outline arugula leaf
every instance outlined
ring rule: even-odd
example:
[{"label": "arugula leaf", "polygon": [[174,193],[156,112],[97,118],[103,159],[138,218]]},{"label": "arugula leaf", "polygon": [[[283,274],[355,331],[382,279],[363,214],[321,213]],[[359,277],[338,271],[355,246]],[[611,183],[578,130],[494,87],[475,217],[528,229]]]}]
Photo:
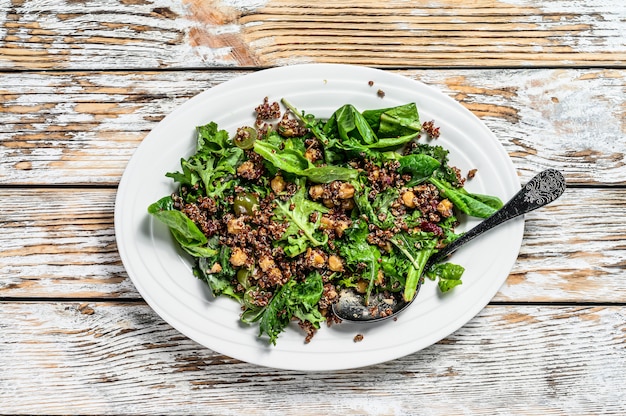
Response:
[{"label": "arugula leaf", "polygon": [[174,238],[186,252],[195,257],[206,257],[213,256],[217,254],[216,250],[205,246],[208,241],[206,237],[193,221],[180,211],[173,208],[173,201],[170,195],[162,198],[148,207],[148,212],[153,216],[168,226]]},{"label": "arugula leaf", "polygon": [[424,270],[424,268],[428,260],[435,251],[437,239],[428,233],[421,232],[410,235],[404,232],[397,234],[389,240],[409,261],[411,265],[406,280],[403,296],[405,301],[411,301],[416,293],[419,280]]},{"label": "arugula leaf", "polygon": [[198,184],[203,184],[204,195],[212,197],[217,201],[225,201],[225,192],[233,189],[238,182],[236,175],[236,167],[242,163],[245,157],[243,150],[233,145],[229,140],[228,133],[224,130],[218,130],[216,123],[212,122],[206,125],[197,127],[198,136],[196,153],[187,159],[181,159],[182,172],[168,172],[166,176],[172,178],[182,186],[187,186],[191,188]]},{"label": "arugula leaf", "polygon": [[387,255],[382,255],[381,268],[388,281],[387,287],[384,289],[396,292],[400,290],[405,286],[407,276],[409,272],[409,268],[412,267],[411,263],[407,262],[405,258],[398,255],[393,251]]},{"label": "arugula leaf", "polygon": [[442,179],[456,187],[461,186],[455,171],[448,165],[448,159],[449,151],[440,146],[435,146],[424,143],[415,143],[411,151],[411,154],[421,154],[429,156],[439,161],[441,166],[433,172],[433,176],[439,179]]},{"label": "arugula leaf", "polygon": [[[306,196],[305,180],[301,179],[298,182],[299,187],[296,193],[287,201],[277,201],[276,204],[274,220],[285,222],[289,224],[289,226],[281,237],[281,241],[286,241],[290,244],[284,248],[287,254],[293,257],[303,252],[309,245],[314,247],[326,244],[328,237],[325,233],[320,237],[317,232],[321,223],[321,215],[319,215],[315,223],[310,221],[311,214],[316,213],[326,213],[330,211],[321,204],[309,200]],[[306,238],[306,243],[302,238]]]},{"label": "arugula leaf", "polygon": [[305,158],[303,154],[293,149],[281,149],[277,146],[268,142],[260,140],[254,142],[254,151],[260,155],[266,160],[273,164],[277,168],[282,169],[283,171],[295,174],[299,174],[304,170],[313,167],[313,166],[309,160]]},{"label": "arugula leaf", "polygon": [[204,152],[216,153],[222,156],[232,147],[229,137],[228,132],[224,130],[218,130],[218,126],[214,121],[207,124],[196,128],[198,134],[197,143],[197,151]]}]

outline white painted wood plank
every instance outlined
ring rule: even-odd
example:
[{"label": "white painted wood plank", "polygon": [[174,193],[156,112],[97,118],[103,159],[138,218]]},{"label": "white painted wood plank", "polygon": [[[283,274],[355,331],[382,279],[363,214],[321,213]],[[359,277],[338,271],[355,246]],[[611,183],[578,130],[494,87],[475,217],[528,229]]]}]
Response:
[{"label": "white painted wood plank", "polygon": [[296,413],[300,415],[402,415],[411,414],[558,415],[623,414],[626,410],[626,398],[622,387],[626,381],[626,315],[624,307],[489,306],[461,329],[439,343],[401,359],[362,369],[335,372],[307,373],[269,369],[240,362],[204,348],[189,340],[167,325],[144,304],[88,303],[0,303],[0,404],[4,414],[142,414],[271,415]]},{"label": "white painted wood plank", "polygon": [[[248,73],[239,71],[183,71],[179,72],[97,73],[4,73],[0,85],[0,184],[117,184],[135,148],[158,121],[189,98],[213,86]],[[562,170],[570,184],[626,184],[625,142],[626,120],[626,72],[622,70],[427,70],[395,71],[400,74],[423,81],[443,91],[460,102],[482,119],[496,135],[512,158],[524,181],[542,169],[552,167]]]},{"label": "white painted wood plank", "polygon": [[400,0],[381,2],[376,0],[307,3],[281,0],[234,1],[174,0],[143,1],[109,0],[88,3],[65,0],[5,0],[0,15],[0,68],[17,69],[90,69],[272,66],[306,62],[337,62],[376,66],[480,67],[489,66],[578,66],[623,64],[626,59],[625,26],[623,20],[626,5],[620,0],[606,0],[593,2],[558,0],[527,1],[509,0],[504,1],[486,0],[474,1],[469,4],[452,0],[407,2]]}]

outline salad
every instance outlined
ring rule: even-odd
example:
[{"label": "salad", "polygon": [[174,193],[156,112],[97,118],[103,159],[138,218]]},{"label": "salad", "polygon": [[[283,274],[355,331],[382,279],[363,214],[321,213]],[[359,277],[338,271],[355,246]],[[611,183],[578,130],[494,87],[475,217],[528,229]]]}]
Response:
[{"label": "salad", "polygon": [[322,323],[340,322],[331,308],[342,288],[352,288],[363,294],[365,301],[376,294],[401,296],[408,301],[413,298],[423,271],[445,293],[461,283],[463,266],[441,262],[425,272],[424,267],[431,256],[459,236],[455,232],[458,213],[483,218],[491,216],[503,204],[497,197],[471,193],[464,188],[465,179],[459,170],[448,163],[448,150],[436,143],[440,131],[431,120],[422,124],[415,103],[393,107],[361,111],[351,104],[340,106],[327,121],[299,110],[286,100],[270,103],[268,97],[255,109],[256,120],[253,126],[242,126],[232,135],[213,122],[197,127],[197,153],[181,160],[181,170],[165,174],[177,183],[177,190],[150,205],[147,212],[167,225],[176,241],[195,261],[194,274],[208,284],[214,295],[230,296],[242,305],[241,321],[259,326],[259,335],[275,345],[279,336],[292,321],[296,321],[305,333],[305,341],[309,342]]}]

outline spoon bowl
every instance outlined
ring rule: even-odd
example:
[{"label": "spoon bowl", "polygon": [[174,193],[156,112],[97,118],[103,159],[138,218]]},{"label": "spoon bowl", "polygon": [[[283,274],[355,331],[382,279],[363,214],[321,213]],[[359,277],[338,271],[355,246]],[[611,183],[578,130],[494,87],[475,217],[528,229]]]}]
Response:
[{"label": "spoon bowl", "polygon": [[371,296],[366,305],[364,296],[351,289],[342,289],[339,294],[338,299],[332,306],[334,314],[344,321],[352,322],[373,323],[393,317],[405,309],[415,300],[424,279],[424,272],[428,271],[432,266],[445,260],[455,251],[462,246],[488,231],[510,220],[551,203],[564,193],[566,185],[564,177],[558,170],[548,169],[541,172],[534,177],[498,211],[475,227],[462,235],[430,258],[424,267],[418,282],[415,294],[411,300],[403,299],[402,293],[379,293]]}]

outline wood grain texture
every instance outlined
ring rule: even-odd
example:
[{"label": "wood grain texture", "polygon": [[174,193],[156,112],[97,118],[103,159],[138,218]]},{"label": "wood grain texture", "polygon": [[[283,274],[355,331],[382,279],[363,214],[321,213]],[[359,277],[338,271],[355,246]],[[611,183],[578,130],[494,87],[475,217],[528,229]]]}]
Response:
[{"label": "wood grain texture", "polygon": [[[211,87],[250,72],[234,71],[125,72],[79,72],[5,73],[0,82],[0,184],[93,184],[116,185],[135,148],[158,121],[187,99]],[[544,168],[551,167],[562,171],[570,184],[626,184],[625,142],[626,124],[626,71],[602,69],[480,70],[401,70],[396,73],[430,84],[458,101],[483,120],[499,139],[513,160],[523,181]]]},{"label": "wood grain texture", "polygon": [[96,303],[22,303],[0,304],[0,352],[0,401],[2,414],[139,414],[266,415],[289,414],[297,409],[297,415],[405,415],[409,414],[554,415],[625,414],[626,400],[622,387],[626,381],[626,312],[623,307],[492,306],[485,309],[458,331],[433,346],[395,361],[356,370],[304,373],[263,368],[241,362],[204,348],[186,338],[165,323],[144,304]]},{"label": "wood grain texture", "polygon": [[455,0],[427,1],[385,1],[369,0],[334,2],[304,2],[280,0],[143,0],[139,1],[115,0],[88,2],[65,0],[3,0],[0,15],[0,68],[21,69],[86,69],[272,66],[306,62],[336,62],[378,66],[460,67],[489,66],[620,66],[626,61],[625,26],[626,5],[620,0],[585,1],[553,0],[481,0],[465,2]]},{"label": "wood grain texture", "polygon": [[[78,190],[70,189],[0,189],[0,200],[20,202],[6,204],[0,214],[0,248],[0,298],[139,298],[119,259],[115,240],[113,218],[115,191],[111,189]],[[624,225],[626,214],[626,189],[569,189],[561,198],[549,206],[527,215],[523,245],[517,262],[508,279],[494,300],[521,302],[580,302],[585,303],[626,302],[626,282],[623,278],[626,265],[626,235]]]}]

